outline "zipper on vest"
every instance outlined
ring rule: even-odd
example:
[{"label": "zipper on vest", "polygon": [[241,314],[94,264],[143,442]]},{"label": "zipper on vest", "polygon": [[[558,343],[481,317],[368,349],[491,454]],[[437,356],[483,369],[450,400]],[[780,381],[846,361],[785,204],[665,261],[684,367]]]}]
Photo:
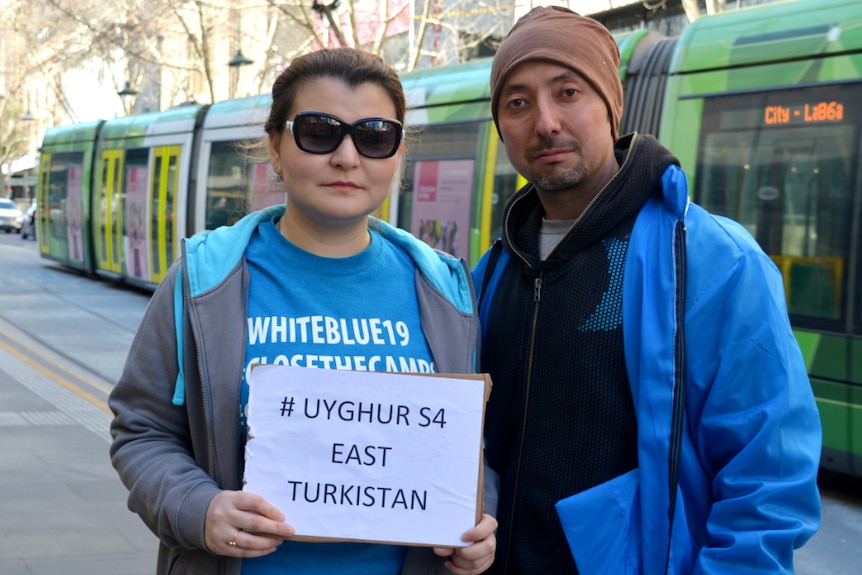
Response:
[{"label": "zipper on vest", "polygon": [[[527,421],[530,410],[530,400],[532,381],[533,360],[537,330],[538,316],[542,282],[541,271],[539,277],[534,279],[534,298],[533,315],[531,325],[530,341],[527,362],[526,379],[524,395],[523,414],[515,475],[515,483],[510,520],[510,525],[516,525],[515,513],[517,508],[518,493],[520,486],[520,478],[527,428]],[[508,574],[512,550],[511,540],[513,533],[510,529],[510,539],[506,555],[503,559],[502,571],[503,575]]]}]

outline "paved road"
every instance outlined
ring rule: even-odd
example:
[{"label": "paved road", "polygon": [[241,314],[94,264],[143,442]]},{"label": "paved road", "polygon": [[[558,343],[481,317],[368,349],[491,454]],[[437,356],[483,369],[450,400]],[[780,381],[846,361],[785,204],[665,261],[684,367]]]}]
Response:
[{"label": "paved road", "polygon": [[48,265],[38,258],[35,243],[13,235],[0,234],[0,575],[153,575],[157,540],[125,505],[127,492],[112,467],[108,457],[110,416],[104,401],[118,375],[149,296],[118,288]]},{"label": "paved road", "polygon": [[[154,571],[156,539],[125,506],[126,492],[107,459],[109,417],[104,401],[118,375],[150,295],[78,275],[38,258],[36,243],[0,233],[0,512],[0,575],[151,575]],[[862,569],[862,480],[837,477],[822,480],[823,525],[813,539],[795,555],[799,575],[857,575]]]}]

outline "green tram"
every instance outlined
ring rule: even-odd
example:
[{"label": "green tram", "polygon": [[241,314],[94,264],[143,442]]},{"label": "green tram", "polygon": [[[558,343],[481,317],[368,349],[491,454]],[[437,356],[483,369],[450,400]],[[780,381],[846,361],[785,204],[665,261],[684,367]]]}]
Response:
[{"label": "green tram", "polygon": [[[790,316],[808,366],[824,429],[823,468],[862,477],[862,140],[862,13],[857,0],[790,0],[702,17],[676,39],[644,30],[617,35],[625,97],[622,131],[654,134],[677,155],[689,176],[692,199],[711,211],[731,217],[747,227],[783,273]],[[178,253],[178,238],[235,221],[251,210],[284,200],[267,159],[253,143],[260,140],[270,97],[265,95],[213,104],[183,106],[168,111],[56,128],[45,134],[40,170],[38,238],[41,255],[87,273],[153,289]],[[489,59],[403,75],[409,105],[407,151],[401,184],[378,214],[435,246],[474,262],[500,232],[500,208],[523,182],[509,164],[490,117]]]}]

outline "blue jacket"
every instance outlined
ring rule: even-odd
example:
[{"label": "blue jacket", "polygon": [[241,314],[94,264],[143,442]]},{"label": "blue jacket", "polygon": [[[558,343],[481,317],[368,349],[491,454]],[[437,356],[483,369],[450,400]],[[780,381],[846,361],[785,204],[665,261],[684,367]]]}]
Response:
[{"label": "blue jacket", "polygon": [[[623,332],[626,367],[638,421],[638,469],[558,502],[557,509],[580,574],[792,573],[792,550],[804,544],[819,527],[820,497],[816,482],[821,443],[820,421],[802,356],[790,327],[780,273],[747,231],[733,221],[710,214],[689,201],[685,174],[676,166],[669,166],[661,180],[660,192],[654,193],[637,216],[628,246],[623,285]],[[675,459],[672,446],[674,383],[685,383],[681,458]],[[671,543],[668,547],[673,462],[680,464]],[[472,271],[478,287],[482,283],[489,254]],[[487,312],[487,291],[479,315]],[[677,346],[677,336],[684,336],[684,349]],[[507,265],[505,255],[496,265]]]}]

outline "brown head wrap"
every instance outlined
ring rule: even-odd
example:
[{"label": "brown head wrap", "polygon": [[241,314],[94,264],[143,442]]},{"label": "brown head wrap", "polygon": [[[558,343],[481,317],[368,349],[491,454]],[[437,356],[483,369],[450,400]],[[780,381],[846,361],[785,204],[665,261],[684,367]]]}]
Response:
[{"label": "brown head wrap", "polygon": [[602,24],[591,18],[582,16],[563,7],[552,6],[548,7],[536,7],[519,19],[501,44],[493,60],[490,82],[492,95],[492,114],[499,133],[498,110],[500,92],[507,77],[517,65],[529,60],[543,60],[559,64],[575,71],[589,82],[603,99],[608,109],[613,139],[617,141],[623,106],[623,93],[618,71],[619,63],[619,49],[612,35]]}]

